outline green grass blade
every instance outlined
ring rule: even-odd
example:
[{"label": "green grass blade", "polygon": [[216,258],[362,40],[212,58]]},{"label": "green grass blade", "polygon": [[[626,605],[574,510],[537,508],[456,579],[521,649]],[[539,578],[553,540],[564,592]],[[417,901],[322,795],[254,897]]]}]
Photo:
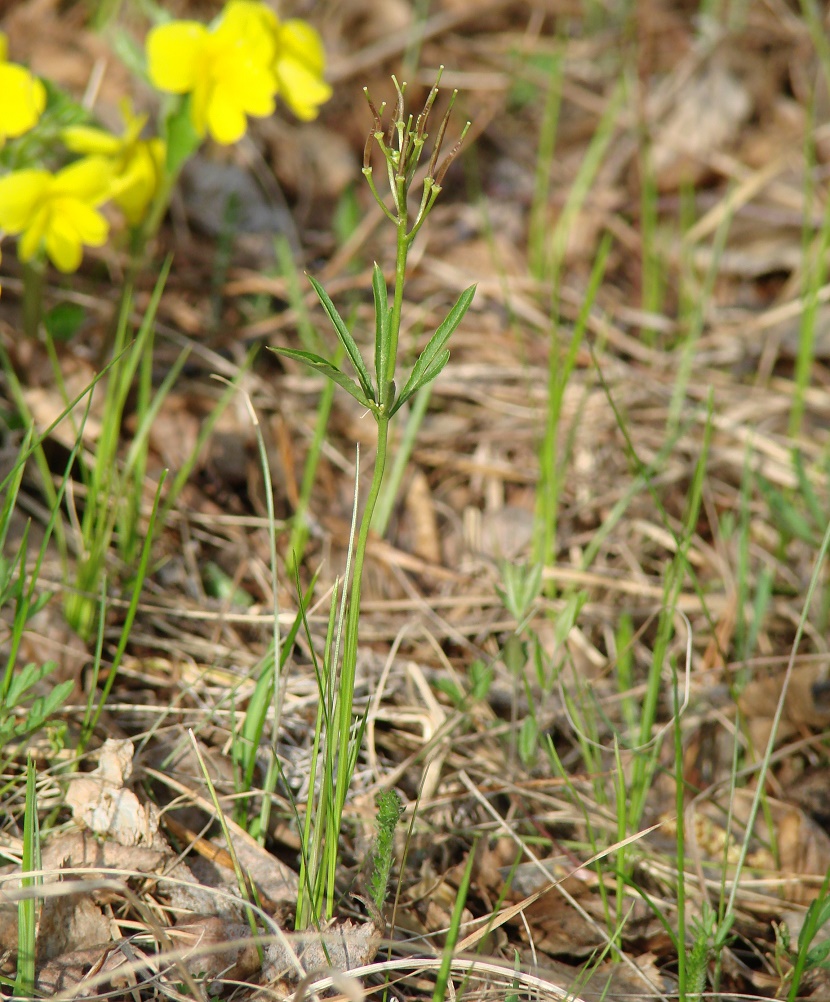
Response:
[{"label": "green grass blade", "polygon": [[459,938],[462,917],[471,881],[477,846],[476,839],[470,849],[464,871],[458,889],[442,954],[442,962],[437,976],[435,988],[433,994],[433,1002],[445,1002],[447,989],[455,946]]},{"label": "green grass blade", "polygon": [[[14,995],[21,998],[30,998],[34,995],[37,915],[37,899],[33,896],[20,900],[18,904],[18,934],[17,969]],[[21,887],[31,889],[41,883],[42,878],[30,876],[31,872],[41,869],[40,844],[36,795],[36,770],[34,760],[30,755],[27,760],[25,804]]]}]

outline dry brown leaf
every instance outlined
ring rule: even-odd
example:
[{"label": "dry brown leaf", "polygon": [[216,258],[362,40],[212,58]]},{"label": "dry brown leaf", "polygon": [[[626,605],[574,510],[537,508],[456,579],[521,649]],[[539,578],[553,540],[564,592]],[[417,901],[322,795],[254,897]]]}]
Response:
[{"label": "dry brown leaf", "polygon": [[[90,412],[84,421],[84,412],[88,402],[85,396],[77,403],[68,416],[63,418],[51,433],[52,437],[67,449],[71,449],[75,446],[80,429],[83,443],[90,448],[99,440],[102,425],[99,419]],[[31,413],[36,430],[42,433],[62,416],[66,408],[64,398],[56,386],[35,386],[26,391],[25,398],[26,404]],[[78,378],[65,380],[68,397],[72,399],[90,384],[95,375],[94,369],[76,374]]]},{"label": "dry brown leaf", "polygon": [[[99,992],[106,990],[108,985],[115,989],[124,989],[128,983],[126,979],[117,975],[117,970],[126,963],[127,959],[120,949],[104,948],[97,946],[83,949],[62,955],[49,961],[37,974],[35,983],[37,988],[46,997],[52,997],[60,993],[73,993],[68,997],[75,998],[100,997]],[[95,987],[85,988],[83,983],[92,977],[97,977],[106,972],[112,972],[113,976],[109,982],[96,982]]]},{"label": "dry brown leaf", "polygon": [[[807,904],[816,897],[825,874],[830,868],[830,836],[797,806],[766,796],[763,810],[757,813],[746,860],[749,866],[769,872],[774,879],[767,879],[764,883],[766,893],[771,896],[767,901],[755,900],[752,905],[762,911],[769,910],[776,896],[797,904]],[[754,795],[751,789],[733,791],[729,804],[708,801],[696,806],[686,832],[693,858],[732,866],[738,862],[743,844],[747,837],[746,830]],[[731,816],[732,826],[728,833],[724,827],[724,819]],[[772,832],[768,829],[767,818],[772,822]]]},{"label": "dry brown leaf", "polygon": [[69,627],[58,603],[50,602],[28,620],[21,640],[20,651],[21,660],[25,663],[33,662],[40,665],[49,660],[56,662],[56,667],[43,684],[52,685],[70,679],[76,683],[76,688],[68,698],[70,702],[81,693],[81,671],[90,660],[90,652],[79,636]]},{"label": "dry brown leaf", "polygon": [[423,559],[435,564],[442,563],[442,550],[438,530],[438,521],[434,502],[428,479],[421,469],[413,468],[404,501],[406,517],[405,528],[407,538],[403,542],[404,547]]},{"label": "dry brown leaf", "polygon": [[[434,872],[432,866],[425,866],[422,878],[408,888],[397,911],[397,922],[404,928],[419,935],[428,935],[444,930],[449,927],[458,892],[457,881],[461,875],[457,867],[440,875]],[[470,923],[473,919],[472,913],[465,907],[462,916],[462,923]]]},{"label": "dry brown leaf", "polygon": [[105,835],[126,846],[134,846],[141,843],[153,844],[158,831],[158,812],[154,804],[149,803],[142,805],[135,794],[123,785],[132,773],[133,745],[129,740],[107,739],[99,752],[99,765],[92,773],[71,777],[66,799],[76,821],[98,834]]},{"label": "dry brown leaf", "polygon": [[[194,915],[168,931],[172,943],[182,951],[182,960],[187,970],[194,976],[200,975],[209,978],[222,977],[234,980],[248,979],[260,969],[259,951],[251,938],[251,928],[247,924],[226,921],[215,915]],[[229,945],[238,941],[244,941],[236,945]]]},{"label": "dry brown leaf", "polygon": [[600,930],[603,926],[589,920],[577,910],[555,889],[530,904],[523,914],[530,939],[535,948],[553,956],[564,956],[583,957],[602,947],[606,941]]},{"label": "dry brown leaf", "polygon": [[[530,969],[536,974],[569,993],[568,998],[578,1002],[630,1002],[634,999],[659,997],[660,992],[670,990],[663,975],[656,968],[650,954],[645,954],[646,961],[642,965],[635,963],[635,969],[615,961],[607,961],[594,970],[586,980],[584,969],[553,960],[548,960],[541,964],[531,963]],[[531,955],[528,960],[536,960]]]},{"label": "dry brown leaf", "polygon": [[[292,905],[297,901],[298,881],[296,873],[280,860],[268,852],[255,840],[241,829],[229,829],[233,850],[239,862],[258,890],[264,906],[272,910],[281,905]],[[191,868],[207,887],[220,888],[236,897],[238,893],[238,884],[232,856],[222,838],[207,839],[188,829],[169,814],[165,816],[165,823],[178,840],[191,846],[200,858],[190,857]]]},{"label": "dry brown leaf", "polygon": [[[807,904],[817,897],[823,877],[830,869],[830,837],[821,827],[798,808],[790,805],[776,803],[773,808],[773,817],[777,830],[779,862],[782,875],[794,874],[794,879],[784,883],[783,894],[787,900],[799,904]],[[812,882],[803,879],[813,876]]]},{"label": "dry brown leaf", "polygon": [[[818,665],[807,665],[793,668],[785,698],[783,713],[775,741],[780,744],[793,736],[824,727],[830,722],[830,709],[816,702],[816,696],[820,694],[820,687],[827,673],[826,667]],[[781,695],[785,676],[782,670],[774,674],[750,682],[739,697],[738,705],[747,722],[750,739],[757,755],[762,756],[768,743],[773,721]]]},{"label": "dry brown leaf", "polygon": [[45,841],[42,850],[42,866],[46,872],[70,867],[133,871],[148,873],[156,872],[174,858],[167,845],[141,846],[125,846],[113,841],[102,841],[86,831],[73,831]]},{"label": "dry brown leaf", "polygon": [[38,922],[36,955],[39,964],[53,959],[63,954],[108,943],[112,937],[110,921],[93,901],[86,890],[77,894],[46,896],[43,901]]},{"label": "dry brown leaf", "polygon": [[179,394],[171,394],[163,402],[151,425],[149,435],[150,446],[162,465],[176,471],[184,466],[193,453],[200,430],[200,417],[194,413],[193,401]]},{"label": "dry brown leaf", "polygon": [[285,943],[279,942],[271,944],[265,948],[264,977],[269,981],[285,978],[297,978],[297,959],[306,974],[330,970],[346,973],[352,969],[370,963],[376,955],[382,939],[382,932],[373,922],[359,923],[346,920],[341,922],[335,922],[319,934],[298,934],[287,936]]},{"label": "dry brown leaf", "polygon": [[[751,95],[742,81],[727,67],[717,53],[680,85],[679,92],[668,113],[656,130],[653,148],[653,162],[659,186],[664,190],[674,189],[683,184],[696,184],[709,169],[707,162],[711,154],[726,147],[734,141],[740,128],[752,111]],[[677,72],[685,74],[687,69],[683,64]]]},{"label": "dry brown leaf", "polygon": [[499,560],[515,561],[520,559],[527,551],[532,539],[535,524],[533,512],[526,508],[513,505],[506,505],[483,512],[481,520],[480,541],[481,551],[485,556]]}]

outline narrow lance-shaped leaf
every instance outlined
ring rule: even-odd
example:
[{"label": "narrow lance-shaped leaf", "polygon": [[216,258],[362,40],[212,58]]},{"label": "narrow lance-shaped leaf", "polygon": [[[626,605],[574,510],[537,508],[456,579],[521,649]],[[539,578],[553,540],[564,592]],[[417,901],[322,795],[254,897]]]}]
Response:
[{"label": "narrow lance-shaped leaf", "polygon": [[[444,366],[447,360],[443,355],[446,343],[459,325],[472,302],[477,286],[473,285],[463,291],[447,316],[430,340],[418,359],[396,403],[395,411],[421,386],[433,379]],[[436,369],[435,365],[439,357],[444,359]]]},{"label": "narrow lance-shaped leaf", "polygon": [[330,298],[318,281],[313,276],[308,277],[340,340],[354,367],[364,394],[370,400],[376,399],[369,372],[362,357],[355,341]]},{"label": "narrow lance-shaped leaf", "polygon": [[359,385],[325,359],[315,354],[296,349],[280,348],[269,349],[281,355],[299,360],[313,369],[317,370],[351,394],[362,406],[374,411],[376,407],[374,401],[369,399]]},{"label": "narrow lance-shaped leaf", "polygon": [[192,124],[190,112],[190,100],[179,100],[176,108],[169,116],[166,123],[166,138],[167,142],[166,161],[166,169],[172,176],[176,176],[186,161],[200,145],[201,141]]},{"label": "narrow lance-shaped leaf", "polygon": [[372,279],[376,327],[375,348],[376,378],[380,403],[384,396],[383,388],[388,380],[387,369],[389,362],[389,318],[388,293],[385,279],[379,265],[375,261]]},{"label": "narrow lance-shaped leaf", "polygon": [[422,374],[418,382],[414,384],[411,378],[404,389],[396,400],[390,411],[390,417],[394,415],[406,401],[420,389],[436,378],[446,365],[450,357],[450,350],[445,350],[442,354],[438,356],[428,370]]}]

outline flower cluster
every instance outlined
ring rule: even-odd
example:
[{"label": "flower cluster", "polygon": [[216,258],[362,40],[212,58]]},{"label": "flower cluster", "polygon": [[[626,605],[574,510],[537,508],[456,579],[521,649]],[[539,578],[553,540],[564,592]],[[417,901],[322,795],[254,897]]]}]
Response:
[{"label": "flower cluster", "polygon": [[230,0],[219,19],[210,28],[189,20],[174,21],[154,27],[147,39],[148,72],[152,83],[161,91],[190,96],[190,117],[197,135],[202,138],[207,132],[220,144],[231,144],[245,135],[247,116],[264,117],[273,113],[278,95],[301,120],[316,118],[319,106],[331,97],[331,88],[323,81],[324,53],[320,37],[310,25],[296,18],[282,23],[267,5],[257,0]]},{"label": "flower cluster", "polygon": [[[169,21],[152,28],[146,39],[147,74],[160,92],[180,96],[181,111],[189,117],[196,139],[177,160],[167,153],[171,114],[162,121],[162,137],[142,138],[148,116],[135,114],[129,102],[122,104],[123,131],[119,136],[87,124],[58,129],[43,126],[51,113],[45,85],[22,66],[7,62],[7,39],[0,34],[0,235],[18,236],[18,256],[25,262],[47,258],[63,273],[78,269],[85,246],[100,247],[109,239],[110,221],[102,211],[105,203],[114,203],[130,227],[153,230],[163,213],[182,162],[208,134],[221,145],[236,142],[246,133],[248,116],[261,117],[273,114],[278,96],[299,119],[311,120],[332,92],[323,78],[325,59],[321,38],[308,23],[295,19],[282,21],[261,0],[231,0],[210,26],[188,20]],[[61,137],[62,153],[52,141],[11,150],[17,140],[33,131]],[[26,151],[45,147],[49,152],[39,157]],[[3,173],[3,164],[15,167]]]},{"label": "flower cluster", "polygon": [[122,115],[125,125],[124,133],[119,137],[101,129],[85,126],[75,126],[64,129],[63,140],[68,150],[103,160],[109,169],[111,181],[110,195],[131,225],[138,225],[142,220],[159,187],[167,150],[164,141],[158,138],[146,140],[140,138],[148,115],[135,116],[129,101],[122,103]]}]

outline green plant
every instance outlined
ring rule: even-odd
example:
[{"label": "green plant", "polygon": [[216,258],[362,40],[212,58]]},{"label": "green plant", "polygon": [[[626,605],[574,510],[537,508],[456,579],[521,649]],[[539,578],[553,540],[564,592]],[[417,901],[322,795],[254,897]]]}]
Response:
[{"label": "green plant", "polygon": [[395,830],[404,811],[404,806],[398,793],[394,790],[386,790],[377,795],[376,835],[371,855],[372,869],[369,885],[370,895],[378,911],[382,909],[387,893],[393,855]]},{"label": "green plant", "polygon": [[[830,919],[830,897],[828,893],[830,886],[830,872],[825,877],[817,898],[810,903],[798,936],[794,962],[790,977],[790,985],[787,998],[789,1002],[796,1002],[804,975],[815,969],[830,970],[830,940],[827,936],[825,927]],[[823,931],[823,936],[818,938]]]},{"label": "green plant", "polygon": [[[162,271],[150,303],[134,340],[129,341],[128,324],[130,296],[126,295],[113,350],[113,357],[106,383],[102,412],[106,415],[91,464],[82,464],[87,493],[79,524],[76,590],[67,595],[65,609],[68,622],[85,639],[89,639],[97,618],[97,594],[110,552],[110,543],[115,535],[124,564],[133,565],[142,541],[140,511],[150,431],[152,422],[185,362],[189,352],[183,351],[155,394],[151,387],[152,343],[155,316],[170,265],[169,260]],[[129,396],[138,375],[138,428],[123,463],[119,462],[120,430]]]},{"label": "green plant", "polygon": [[[35,961],[37,926],[37,899],[33,894],[22,897],[18,903],[18,936],[17,969],[13,994],[19,998],[33,997],[35,984]],[[21,884],[23,889],[32,889],[41,883],[42,879],[32,873],[41,869],[40,837],[37,810],[36,787],[36,771],[34,759],[29,755],[26,768],[25,805],[23,840],[22,873]]]},{"label": "green plant", "polygon": [[[321,706],[317,725],[324,733],[321,745],[327,774],[334,786],[324,781],[313,813],[318,849],[312,852],[307,840],[303,863],[311,868],[301,876],[300,924],[332,915],[339,829],[356,759],[353,703],[363,568],[372,519],[386,470],[390,420],[422,388],[434,380],[450,359],[446,345],[472,302],[475,286],[465,290],[423,349],[399,391],[396,371],[408,252],[439,194],[444,174],[457,153],[469,125],[464,128],[461,138],[442,163],[438,163],[453,101],[440,124],[423,180],[420,203],[412,219],[408,199],[428,136],[427,123],[438,92],[438,80],[417,117],[405,115],[404,86],[395,81],[397,102],[388,131],[384,130],[382,116],[385,104],[378,110],[367,95],[375,124],[366,142],[363,171],[373,195],[396,230],[395,280],[391,305],[384,275],[378,264],[373,267],[372,288],[375,312],[374,377],[368,367],[355,339],[320,283],[308,276],[356,376],[352,377],[321,354],[300,349],[274,348],[282,356],[298,360],[350,393],[372,416],[377,426],[377,442],[373,474],[346,574],[351,583],[347,603],[344,589],[336,644],[333,640],[337,591],[332,600],[332,615],[321,683]],[[371,155],[374,144],[381,150],[394,207],[388,208],[374,181]],[[328,833],[320,852],[321,832]],[[312,773],[311,790],[317,780]]]},{"label": "green plant", "polygon": [[449,981],[455,947],[459,937],[463,912],[470,886],[478,841],[475,839],[470,849],[458,889],[442,954],[440,967],[437,976],[433,996],[433,1002],[444,1002]]},{"label": "green plant", "polygon": [[17,463],[1,486],[6,492],[0,512],[0,609],[13,604],[13,612],[6,661],[0,685],[0,750],[12,741],[18,741],[40,729],[62,705],[73,687],[73,681],[67,680],[52,686],[43,694],[49,676],[56,666],[51,660],[41,665],[29,662],[21,669],[16,668],[23,633],[29,620],[49,602],[49,592],[38,592],[37,584],[40,569],[56,522],[69,473],[78,445],[73,449],[59,490],[53,504],[50,518],[38,553],[32,565],[28,564],[29,542],[29,523],[24,528],[14,556],[6,556],[11,522],[28,456],[34,451],[33,435],[30,430],[23,439]]}]

